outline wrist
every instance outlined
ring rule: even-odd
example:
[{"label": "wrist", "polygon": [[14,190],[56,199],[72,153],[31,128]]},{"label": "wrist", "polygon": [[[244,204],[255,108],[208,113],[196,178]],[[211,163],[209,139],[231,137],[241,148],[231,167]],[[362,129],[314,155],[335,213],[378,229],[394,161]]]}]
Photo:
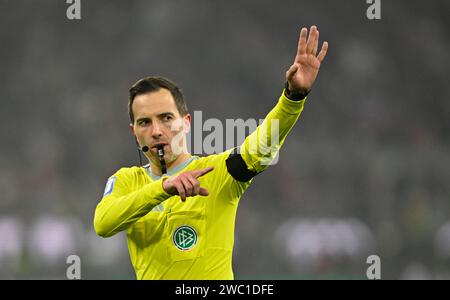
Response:
[{"label": "wrist", "polygon": [[287,98],[294,101],[300,101],[304,99],[308,95],[311,90],[310,89],[306,91],[298,90],[293,90],[289,88],[289,82],[287,81],[286,80],[285,85],[284,93]]}]

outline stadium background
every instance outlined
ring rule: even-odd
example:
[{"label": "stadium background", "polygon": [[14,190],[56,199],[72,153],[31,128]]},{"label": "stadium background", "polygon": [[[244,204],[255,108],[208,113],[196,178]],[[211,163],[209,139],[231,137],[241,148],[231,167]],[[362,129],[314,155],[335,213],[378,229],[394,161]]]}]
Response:
[{"label": "stadium background", "polygon": [[365,278],[368,255],[375,254],[381,257],[381,274],[384,279],[422,278],[450,278],[450,153],[449,148],[450,116],[450,26],[448,1],[381,1],[382,20],[369,21],[366,17],[367,1],[255,1],[81,1],[82,20],[68,21],[65,1],[0,1],[0,115],[1,129],[0,184],[0,279],[65,279],[66,257],[74,253],[81,258],[83,279],[134,279],[123,234],[106,240],[95,236],[92,227],[93,213],[108,177],[120,167],[138,164],[138,157],[128,128],[127,89],[139,77],[158,74],[172,79],[184,89],[190,111],[202,111],[203,118],[236,119],[262,118],[273,106],[282,89],[285,71],[293,61],[300,26],[318,24],[322,39],[329,40],[330,50],[301,119],[288,138],[280,154],[279,163],[257,178],[242,199],[237,215],[234,269],[237,279]]}]

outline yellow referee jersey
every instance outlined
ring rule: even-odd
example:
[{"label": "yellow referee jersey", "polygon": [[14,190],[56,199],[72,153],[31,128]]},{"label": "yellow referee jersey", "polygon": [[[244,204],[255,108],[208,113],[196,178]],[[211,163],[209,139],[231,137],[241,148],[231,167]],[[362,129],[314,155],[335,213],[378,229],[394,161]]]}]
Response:
[{"label": "yellow referee jersey", "polygon": [[209,190],[209,195],[189,197],[183,203],[179,196],[168,195],[162,187],[162,182],[166,176],[161,177],[153,175],[150,167],[140,167],[122,168],[109,178],[104,195],[95,211],[94,226],[96,233],[103,237],[108,237],[126,229],[130,257],[138,279],[233,279],[232,257],[236,211],[241,197],[252,181],[253,177],[268,167],[301,113],[306,99],[295,101],[288,99],[283,92],[277,104],[266,117],[264,121],[253,133],[248,136],[240,147],[218,154],[201,157],[193,156],[183,163],[168,171],[168,177],[184,171],[213,167],[213,171],[199,178],[200,186]]}]

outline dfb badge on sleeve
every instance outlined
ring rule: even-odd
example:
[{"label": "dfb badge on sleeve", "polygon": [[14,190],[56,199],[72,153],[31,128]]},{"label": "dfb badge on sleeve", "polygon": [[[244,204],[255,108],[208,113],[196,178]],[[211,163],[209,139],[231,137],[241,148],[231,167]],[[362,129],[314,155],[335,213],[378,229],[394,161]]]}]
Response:
[{"label": "dfb badge on sleeve", "polygon": [[103,196],[104,197],[108,195],[112,192],[116,178],[115,176],[110,178],[109,178],[106,185]]}]

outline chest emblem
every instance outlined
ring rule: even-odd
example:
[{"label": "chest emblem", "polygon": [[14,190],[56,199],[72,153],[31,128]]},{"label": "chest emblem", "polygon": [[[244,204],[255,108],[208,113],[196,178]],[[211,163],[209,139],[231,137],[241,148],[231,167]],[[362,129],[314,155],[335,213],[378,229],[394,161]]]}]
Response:
[{"label": "chest emblem", "polygon": [[192,249],[197,243],[198,237],[197,233],[194,228],[190,226],[185,225],[177,228],[174,232],[172,238],[174,245],[180,250],[184,251],[188,251]]}]

